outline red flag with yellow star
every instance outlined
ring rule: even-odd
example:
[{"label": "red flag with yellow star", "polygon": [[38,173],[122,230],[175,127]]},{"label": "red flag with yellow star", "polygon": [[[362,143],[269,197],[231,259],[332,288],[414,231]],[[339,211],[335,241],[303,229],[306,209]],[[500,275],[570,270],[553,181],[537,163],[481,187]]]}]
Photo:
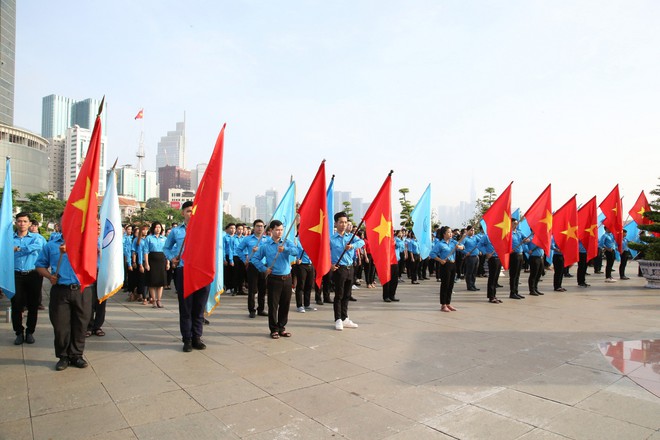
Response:
[{"label": "red flag with yellow star", "polygon": [[653,223],[650,219],[644,216],[645,212],[651,211],[650,205],[645,195],[644,191],[642,191],[639,196],[637,200],[629,212],[629,214],[634,221],[638,224],[642,224],[644,225]]},{"label": "red flag with yellow star", "polygon": [[508,270],[509,264],[509,255],[512,249],[511,206],[511,183],[486,212],[483,217],[486,224],[486,233],[499,257],[503,267]]},{"label": "red flag with yellow star", "polygon": [[540,248],[544,250],[546,255],[550,255],[551,239],[553,229],[552,224],[551,185],[549,185],[541,194],[526,212],[524,217],[526,218],[529,225],[534,234],[531,241]]},{"label": "red flag with yellow star", "polygon": [[364,217],[366,232],[373,260],[381,285],[390,281],[391,277],[391,265],[393,248],[393,237],[391,197],[391,171],[371,204]]},{"label": "red flag with yellow star", "polygon": [[98,211],[98,191],[100,167],[101,141],[101,135],[102,129],[100,115],[102,111],[104,102],[104,97],[99,108],[93,129],[91,139],[81,168],[68,199],[62,217],[62,233],[66,246],[69,262],[80,283],[81,291],[96,280],[97,274],[98,225],[97,221]]},{"label": "red flag with yellow star", "polygon": [[212,154],[197,191],[193,202],[192,215],[187,226],[183,253],[181,258],[185,261],[184,290],[183,296],[186,298],[196,291],[212,283],[215,277],[217,258],[224,258],[217,255],[217,234],[223,233],[218,226],[220,200],[222,196],[222,172],[225,124],[224,124],[219,134]]},{"label": "red flag with yellow star", "polygon": [[300,242],[305,252],[311,260],[316,272],[316,284],[320,289],[323,276],[330,270],[331,264],[329,238],[329,223],[327,219],[327,200],[325,172],[325,159],[321,164],[313,181],[298,211],[300,221],[298,231]]},{"label": "red flag with yellow star", "polygon": [[582,206],[578,211],[578,238],[587,252],[587,262],[598,255],[598,232],[597,205],[596,198],[595,196]]},{"label": "red flag with yellow star", "polygon": [[617,244],[620,253],[622,250],[623,229],[622,206],[621,199],[619,193],[618,183],[599,206],[605,216],[605,220],[603,220],[603,225],[611,231]]},{"label": "red flag with yellow star", "polygon": [[553,214],[553,234],[556,245],[560,250],[564,257],[564,267],[568,267],[578,262],[579,258],[578,229],[579,231],[576,197],[574,196]]}]

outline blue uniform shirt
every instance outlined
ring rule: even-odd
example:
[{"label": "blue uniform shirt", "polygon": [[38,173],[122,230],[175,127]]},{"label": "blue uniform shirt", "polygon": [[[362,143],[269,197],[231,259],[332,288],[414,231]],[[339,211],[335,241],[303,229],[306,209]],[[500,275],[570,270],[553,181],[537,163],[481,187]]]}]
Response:
[{"label": "blue uniform shirt", "polygon": [[436,257],[442,260],[447,260],[453,262],[455,261],[455,246],[458,244],[456,240],[450,238],[449,242],[444,241],[446,240],[441,240],[435,243],[430,253],[430,258],[435,259]]},{"label": "blue uniform shirt", "polygon": [[541,248],[537,246],[531,241],[527,243],[522,247],[525,247],[527,252],[530,257],[543,257],[544,255],[544,250]]},{"label": "blue uniform shirt", "polygon": [[[170,260],[181,256],[182,252],[180,252],[182,246],[186,235],[186,225],[185,223],[172,229],[168,235],[163,248],[163,251],[166,257]],[[183,259],[181,257],[178,264],[178,267],[183,267],[184,263]]]},{"label": "blue uniform shirt", "polygon": [[[346,232],[342,235],[336,232],[330,237],[331,262],[336,266],[352,266],[354,258],[353,257],[354,252],[349,251],[343,252],[346,246],[354,235]],[[354,249],[358,249],[364,246],[364,241],[361,239],[356,237],[351,243]],[[338,261],[342,253],[344,254],[340,261]]]},{"label": "blue uniform shirt", "polygon": [[498,257],[498,256],[494,248],[487,235],[483,234],[480,239],[479,244],[479,248],[482,253],[486,254],[490,254],[494,257]]},{"label": "blue uniform shirt", "polygon": [[131,262],[132,244],[133,240],[133,236],[131,235],[126,235],[126,233],[123,237],[123,251],[125,262],[129,267],[132,263]]},{"label": "blue uniform shirt", "polygon": [[26,236],[20,237],[14,232],[13,243],[14,247],[18,247],[21,249],[14,252],[15,271],[30,271],[35,269],[35,263],[45,243],[45,239],[41,235],[33,233],[27,232]]},{"label": "blue uniform shirt", "polygon": [[[39,268],[47,268],[51,273],[55,273],[57,269],[60,256],[59,246],[64,243],[61,236],[49,241],[43,248],[36,261],[35,266]],[[69,262],[68,255],[69,254],[65,253],[59,266],[58,279],[57,284],[62,284],[66,285],[75,284],[80,284]]]},{"label": "blue uniform shirt", "polygon": [[298,239],[297,245],[298,253],[297,255],[297,259],[301,260],[301,264],[312,264],[312,263],[308,255],[304,250],[300,241]]},{"label": "blue uniform shirt", "polygon": [[240,243],[236,249],[236,253],[243,262],[246,263],[249,256],[251,262],[254,255],[253,250],[252,250],[254,246],[260,246],[267,242],[268,236],[264,233],[261,238],[260,242],[258,245],[259,240],[256,235],[253,234],[249,236],[243,238]]},{"label": "blue uniform shirt", "polygon": [[512,252],[520,254],[522,254],[524,250],[523,247],[523,243],[522,243],[525,238],[522,232],[516,228],[517,229],[512,232]]},{"label": "blue uniform shirt", "polygon": [[[281,276],[290,274],[291,268],[288,257],[297,255],[297,249],[295,245],[292,241],[288,240],[276,243],[271,237],[269,240],[262,244],[256,252],[251,260],[252,264],[261,272],[265,272],[272,264],[271,274]],[[279,245],[284,245],[284,249],[277,258]],[[264,257],[266,261],[265,265],[262,260]]]},{"label": "blue uniform shirt", "polygon": [[602,247],[607,248],[614,250],[617,246],[613,235],[610,231],[609,233],[605,233],[602,238]]},{"label": "blue uniform shirt", "polygon": [[479,250],[478,248],[479,244],[479,238],[475,235],[473,236],[465,236],[463,243],[464,247],[463,252],[466,256],[479,256]]},{"label": "blue uniform shirt", "polygon": [[163,252],[164,245],[166,240],[165,236],[161,235],[162,236],[149,235],[143,240],[145,243],[145,253],[156,252]]}]

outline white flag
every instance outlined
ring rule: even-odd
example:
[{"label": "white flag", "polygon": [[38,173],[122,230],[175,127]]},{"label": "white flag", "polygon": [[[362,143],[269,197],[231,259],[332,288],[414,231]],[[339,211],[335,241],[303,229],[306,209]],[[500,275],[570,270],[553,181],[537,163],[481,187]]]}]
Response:
[{"label": "white flag", "polygon": [[116,176],[113,170],[110,174],[107,185],[106,191],[100,211],[101,229],[99,271],[97,283],[97,293],[99,302],[106,300],[117,292],[122,288],[124,279],[123,248],[122,244],[123,234],[119,204],[116,186]]}]

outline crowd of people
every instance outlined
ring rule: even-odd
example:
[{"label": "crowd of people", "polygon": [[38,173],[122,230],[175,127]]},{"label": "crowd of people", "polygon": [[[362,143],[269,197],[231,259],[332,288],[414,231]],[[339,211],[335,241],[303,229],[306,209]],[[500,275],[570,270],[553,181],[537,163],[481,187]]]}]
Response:
[{"label": "crowd of people", "polygon": [[[267,316],[270,338],[275,339],[292,337],[292,333],[286,329],[291,301],[295,295],[297,313],[317,311],[316,305],[333,304],[334,329],[359,328],[349,315],[349,303],[356,300],[351,291],[362,288],[376,288],[377,273],[368,240],[363,231],[354,226],[345,211],[334,215],[334,229],[330,237],[331,270],[322,277],[321,286],[317,285],[315,269],[299,240],[286,234],[282,223],[275,219],[267,225],[260,218],[250,225],[229,223],[223,234],[225,293],[233,295],[246,295],[248,317]],[[18,213],[15,218],[14,248],[16,292],[12,299],[12,326],[16,335],[15,344],[34,344],[38,312],[42,309],[42,277],[51,282],[49,316],[53,329],[57,371],[73,365],[83,369],[87,364],[83,357],[86,338],[94,335],[102,337],[106,302],[98,303],[95,284],[82,289],[67,257],[65,240],[57,226],[47,242],[38,232],[39,224],[26,213]],[[167,228],[158,221],[140,225],[125,225],[123,240],[125,272],[124,290],[129,300],[157,309],[163,308],[163,290],[170,290],[173,281],[178,300],[180,329],[184,353],[207,348],[202,340],[209,285],[187,296],[183,295],[185,263],[182,258],[187,224],[192,214],[192,202],[185,202],[182,208],[184,222]],[[457,310],[451,303],[455,283],[464,280],[468,291],[479,291],[476,281],[478,277],[487,277],[486,298],[489,303],[502,303],[497,294],[502,264],[487,235],[470,226],[460,230],[443,226],[436,229],[428,257],[422,258],[420,243],[413,232],[403,229],[395,231],[393,247],[397,262],[391,264],[391,279],[382,285],[382,300],[387,303],[398,302],[397,285],[406,281],[415,285],[434,276],[439,284],[441,312],[453,312]],[[553,241],[551,258],[528,236],[519,231],[517,219],[512,219],[512,251],[509,257],[509,299],[520,300],[525,298],[519,291],[521,271],[529,272],[528,294],[540,297],[539,281],[548,269],[553,269],[553,289],[558,292],[566,292],[562,284],[565,277],[571,277],[570,268],[565,268],[562,254]],[[580,243],[580,258],[577,266],[577,286],[586,288],[587,267],[592,265],[594,273],[600,274],[605,260],[605,282],[615,282],[613,275],[616,246],[612,232],[606,230],[600,239],[597,257],[587,262],[586,249]],[[627,281],[625,273],[627,262],[631,257],[624,231],[623,251],[620,255],[619,278]],[[28,316],[24,327],[23,318],[25,310]]]}]

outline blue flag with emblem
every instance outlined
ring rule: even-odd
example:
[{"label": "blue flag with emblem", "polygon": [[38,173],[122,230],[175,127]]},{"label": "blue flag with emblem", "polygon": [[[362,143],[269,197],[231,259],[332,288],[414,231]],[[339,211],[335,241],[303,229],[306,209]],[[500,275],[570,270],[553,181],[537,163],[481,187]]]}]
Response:
[{"label": "blue flag with emblem", "polygon": [[296,189],[295,181],[292,181],[288,189],[276,209],[273,215],[273,220],[278,220],[283,223],[284,231],[283,237],[286,237],[288,233],[288,239],[292,239],[289,230],[295,225],[296,209],[295,203]]},{"label": "blue flag with emblem", "polygon": [[[210,286],[209,295],[205,309],[207,314],[211,315],[215,308],[219,305],[220,297],[224,290],[224,239],[223,241],[224,232],[216,234],[216,259],[215,276]],[[218,204],[218,224],[216,225],[217,231],[224,231],[223,224],[223,197],[220,197]],[[222,189],[221,189],[219,194],[223,194]]]},{"label": "blue flag with emblem", "polygon": [[124,275],[123,252],[123,231],[117,191],[116,176],[113,168],[108,179],[106,191],[100,210],[100,221],[101,231],[100,250],[99,269],[97,283],[97,293],[99,302],[105,301],[121,289],[123,285]]},{"label": "blue flag with emblem", "polygon": [[420,256],[422,260],[426,259],[430,253],[432,245],[431,220],[431,184],[429,184],[411,213],[411,219],[413,222],[413,231],[420,245]]},{"label": "blue flag with emblem", "polygon": [[11,173],[10,158],[6,157],[6,169],[4,189],[3,188],[2,204],[0,210],[0,261],[3,261],[0,265],[0,287],[9,300],[15,295],[15,285],[14,270],[15,266],[13,238],[13,215],[12,192]]}]

